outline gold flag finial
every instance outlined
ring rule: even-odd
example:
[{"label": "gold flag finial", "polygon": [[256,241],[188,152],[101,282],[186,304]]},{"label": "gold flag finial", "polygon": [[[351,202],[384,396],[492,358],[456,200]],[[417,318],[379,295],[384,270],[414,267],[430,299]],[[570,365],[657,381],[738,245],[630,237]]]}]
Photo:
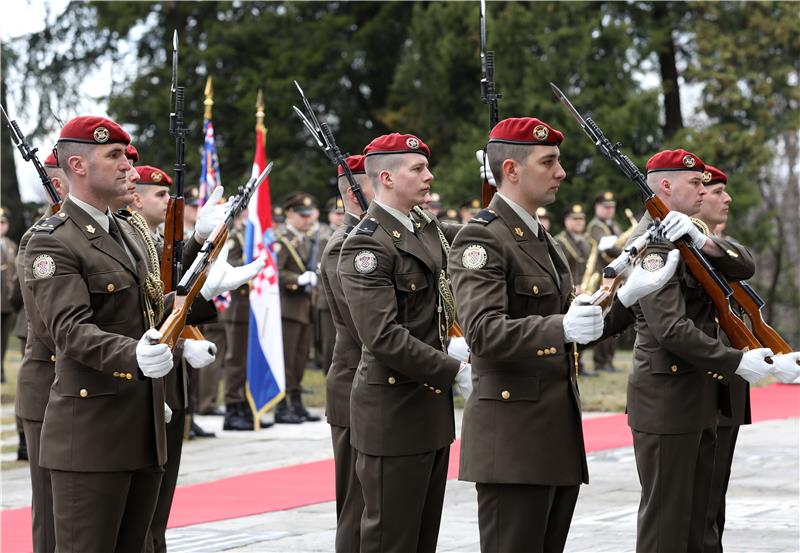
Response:
[{"label": "gold flag finial", "polygon": [[204,93],[205,95],[204,105],[205,107],[204,118],[210,120],[212,116],[212,109],[214,104],[213,97],[213,89],[212,78],[210,75],[207,80]]},{"label": "gold flag finial", "polygon": [[265,107],[263,95],[263,90],[259,89],[257,96],[256,105],[256,130],[264,130],[262,135],[265,142],[266,142],[266,138],[267,130],[264,124],[265,111]]}]

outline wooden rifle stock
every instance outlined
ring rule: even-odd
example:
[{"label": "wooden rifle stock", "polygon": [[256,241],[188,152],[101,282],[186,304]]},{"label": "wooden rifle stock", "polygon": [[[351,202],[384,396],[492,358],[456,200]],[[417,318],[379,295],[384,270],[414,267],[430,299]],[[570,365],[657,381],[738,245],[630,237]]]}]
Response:
[{"label": "wooden rifle stock", "polygon": [[730,285],[733,291],[732,297],[746,313],[751,323],[754,334],[763,347],[768,347],[777,355],[792,352],[792,347],[780,336],[781,335],[764,320],[761,313],[761,306],[746,290],[744,285],[739,282],[731,282]]},{"label": "wooden rifle stock", "polygon": [[183,223],[184,201],[182,197],[170,197],[168,205],[164,229],[164,241],[160,269],[160,276],[163,283],[165,292],[170,292],[175,289],[176,281],[181,275],[174,275],[174,260],[175,252],[174,245],[176,240],[183,241]]}]

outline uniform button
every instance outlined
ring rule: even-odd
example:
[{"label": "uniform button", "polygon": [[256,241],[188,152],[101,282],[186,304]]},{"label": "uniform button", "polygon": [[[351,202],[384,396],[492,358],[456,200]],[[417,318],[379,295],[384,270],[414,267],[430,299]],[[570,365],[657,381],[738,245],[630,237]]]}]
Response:
[{"label": "uniform button", "polygon": [[501,392],[501,395],[502,399],[507,400],[512,396],[508,390],[505,390]]},{"label": "uniform button", "polygon": [[128,380],[132,380],[133,376],[130,372],[126,374],[125,377]]},{"label": "uniform button", "polygon": [[244,296],[248,294],[248,291],[243,289],[239,291],[240,295]]},{"label": "uniform button", "polygon": [[713,373],[712,377],[715,378],[719,377],[718,376],[718,374],[717,373]]},{"label": "uniform button", "polygon": [[712,375],[712,372],[710,371],[707,372],[708,375]]},{"label": "uniform button", "polygon": [[557,349],[555,347],[551,347],[549,352],[552,354],[556,354],[557,353]]},{"label": "uniform button", "polygon": [[88,396],[88,391],[85,389],[81,389],[79,393],[80,396],[84,398]]},{"label": "uniform button", "polygon": [[389,377],[388,378],[388,383],[393,385],[394,383],[395,385],[396,381],[395,377],[391,376]]},{"label": "uniform button", "polygon": [[535,284],[532,288],[532,291],[534,295],[538,295],[539,293],[539,287],[536,285]]},{"label": "uniform button", "polygon": [[719,380],[723,380],[724,378],[724,376],[722,375],[718,375],[717,378]]},{"label": "uniform button", "polygon": [[113,374],[114,377],[119,377],[119,373],[118,371],[114,371]]},{"label": "uniform button", "polygon": [[435,389],[435,393],[437,394],[441,394],[441,389]]},{"label": "uniform button", "polygon": [[55,355],[51,355],[50,358],[51,362],[55,362],[56,361],[56,357]]},{"label": "uniform button", "polygon": [[114,292],[115,288],[115,285],[112,283],[108,283],[106,288],[109,293]]},{"label": "uniform button", "polygon": [[542,350],[537,350],[537,356],[542,356],[544,355],[544,351]]},{"label": "uniform button", "polygon": [[416,289],[416,285],[415,283],[411,283],[410,287],[412,291],[415,291]]},{"label": "uniform button", "polygon": [[672,365],[670,368],[673,373],[677,372],[678,368],[677,365]]}]

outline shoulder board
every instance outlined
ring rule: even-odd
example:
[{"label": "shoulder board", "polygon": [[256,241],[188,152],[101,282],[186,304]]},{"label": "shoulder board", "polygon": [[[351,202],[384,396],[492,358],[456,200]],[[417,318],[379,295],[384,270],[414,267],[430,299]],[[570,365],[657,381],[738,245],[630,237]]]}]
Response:
[{"label": "shoulder board", "polygon": [[42,219],[31,227],[32,232],[44,232],[51,233],[58,227],[66,221],[68,217],[65,213],[59,212],[58,214]]},{"label": "shoulder board", "polygon": [[125,209],[120,209],[115,212],[116,216],[124,219],[127,220],[132,216],[132,214],[129,210]]},{"label": "shoulder board", "polygon": [[349,235],[352,230],[353,230],[354,226],[352,225],[347,225],[344,232],[344,237],[350,236]]},{"label": "shoulder board", "polygon": [[469,222],[472,223],[477,223],[481,224],[486,225],[498,217],[495,211],[487,208],[482,210],[475,215]]},{"label": "shoulder board", "polygon": [[356,235],[372,235],[378,227],[379,225],[378,221],[374,218],[370,217],[365,219],[358,225]]}]

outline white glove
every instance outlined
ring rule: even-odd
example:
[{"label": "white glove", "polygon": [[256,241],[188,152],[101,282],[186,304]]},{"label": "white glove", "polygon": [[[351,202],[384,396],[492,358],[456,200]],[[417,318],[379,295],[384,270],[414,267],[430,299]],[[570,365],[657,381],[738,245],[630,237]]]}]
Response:
[{"label": "white glove", "polygon": [[664,219],[662,223],[662,228],[668,241],[674,242],[688,233],[688,237],[694,246],[701,249],[706,243],[707,238],[700,229],[698,229],[687,215],[676,211],[670,211]]},{"label": "white glove", "polygon": [[800,352],[789,352],[791,353],[777,355],[773,357],[774,366],[773,373],[779,381],[786,384],[793,383],[796,379],[800,378]]},{"label": "white glove", "polygon": [[311,271],[306,271],[299,276],[297,280],[297,284],[301,286],[309,285],[313,287],[317,285],[317,276],[315,272]]},{"label": "white glove", "polygon": [[167,344],[157,343],[163,336],[157,329],[151,327],[142,337],[136,347],[136,358],[140,369],[144,375],[150,378],[160,378],[169,373],[173,366],[173,358],[171,350]]},{"label": "white glove", "polygon": [[204,368],[214,362],[217,349],[216,345],[212,342],[205,340],[186,339],[183,344],[183,359],[192,367],[198,369]]},{"label": "white glove", "polygon": [[755,383],[769,375],[774,370],[774,364],[767,363],[765,358],[769,356],[773,356],[772,350],[768,348],[759,348],[744,352],[740,363],[735,373],[743,378],[750,383]]},{"label": "white glove", "polygon": [[462,362],[468,362],[469,358],[469,348],[464,337],[452,337],[448,346],[448,355]]},{"label": "white glove", "polygon": [[457,385],[460,393],[465,400],[469,398],[473,391],[472,382],[472,377],[471,364],[463,361],[459,370],[454,380],[455,385]]},{"label": "white glove", "polygon": [[486,156],[484,150],[480,149],[475,152],[478,161],[481,167],[480,172],[481,180],[486,181],[491,185],[497,187],[496,182],[491,170],[489,164],[488,156]]},{"label": "white glove", "polygon": [[669,252],[667,256],[667,261],[663,267],[653,272],[643,269],[640,264],[637,264],[628,276],[625,282],[617,292],[617,296],[622,304],[626,307],[629,307],[637,302],[642,298],[658,290],[666,284],[673,276],[677,267],[680,254],[679,250],[676,249]]},{"label": "white glove", "polygon": [[564,339],[565,343],[574,342],[580,344],[585,344],[597,339],[602,335],[604,324],[601,306],[592,306],[588,304],[590,297],[585,294],[581,294],[574,299],[569,309],[563,319]]},{"label": "white glove", "polygon": [[203,298],[210,300],[215,297],[224,292],[235,289],[252,279],[265,266],[265,259],[261,256],[245,266],[233,267],[227,262],[228,248],[226,244],[221,251],[219,256],[210,269],[206,280],[200,292]]},{"label": "white glove", "polygon": [[604,252],[615,247],[618,237],[615,235],[609,235],[607,236],[603,236],[600,240],[598,244],[598,251]]},{"label": "white glove", "polygon": [[195,233],[197,237],[203,241],[207,239],[218,225],[224,221],[230,206],[228,202],[221,204],[218,203],[222,196],[223,192],[222,186],[216,186],[207,202],[200,208],[195,226]]},{"label": "white glove", "polygon": [[173,412],[169,406],[165,403],[164,406],[164,413],[165,423],[167,423],[171,422],[173,414]]}]

